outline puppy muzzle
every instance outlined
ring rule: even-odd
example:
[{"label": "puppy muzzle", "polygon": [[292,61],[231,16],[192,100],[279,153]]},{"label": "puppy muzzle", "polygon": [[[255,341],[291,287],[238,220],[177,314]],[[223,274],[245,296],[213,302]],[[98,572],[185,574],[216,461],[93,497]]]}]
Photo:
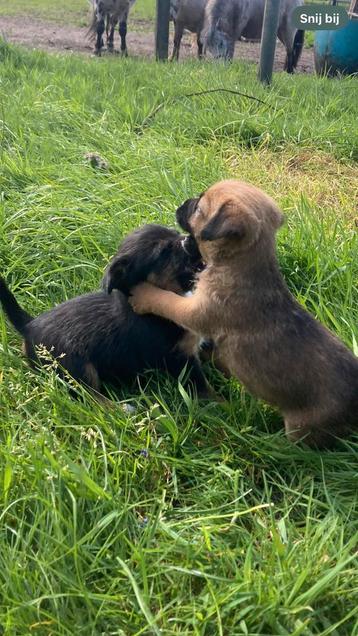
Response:
[{"label": "puppy muzzle", "polygon": [[182,248],[187,255],[190,259],[190,263],[196,272],[200,272],[204,269],[204,265],[201,254],[198,248],[196,241],[193,236],[187,235],[181,239],[181,244]]},{"label": "puppy muzzle", "polygon": [[192,233],[192,229],[190,225],[190,219],[195,210],[197,204],[200,199],[196,198],[194,199],[189,199],[182,204],[176,211],[176,218],[178,223],[183,229],[191,234]]}]

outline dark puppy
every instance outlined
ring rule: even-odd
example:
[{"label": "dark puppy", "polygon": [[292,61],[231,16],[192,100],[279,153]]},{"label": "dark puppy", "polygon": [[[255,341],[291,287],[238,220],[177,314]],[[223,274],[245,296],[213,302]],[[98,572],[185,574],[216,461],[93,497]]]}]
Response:
[{"label": "dark puppy", "polygon": [[177,378],[187,364],[188,376],[198,394],[204,397],[207,393],[207,384],[196,355],[197,339],[182,328],[169,321],[153,316],[139,316],[134,313],[128,302],[126,295],[115,288],[128,292],[132,286],[142,281],[149,280],[160,287],[183,294],[191,289],[201,258],[194,240],[179,234],[174,230],[158,225],[147,225],[127,236],[107,269],[103,283],[105,290],[112,293],[98,292],[80,296],[63,303],[33,319],[20,307],[4,281],[0,277],[0,301],[9,319],[24,338],[24,351],[32,363],[41,362],[36,346],[42,345],[75,380],[82,382],[96,391],[100,391],[102,381],[128,381],[147,369],[164,369]]}]

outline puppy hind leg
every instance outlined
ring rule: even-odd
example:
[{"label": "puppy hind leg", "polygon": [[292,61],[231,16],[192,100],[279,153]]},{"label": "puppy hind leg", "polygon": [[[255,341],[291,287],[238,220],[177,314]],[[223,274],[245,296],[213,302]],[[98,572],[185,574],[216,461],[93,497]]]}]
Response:
[{"label": "puppy hind leg", "polygon": [[307,413],[303,413],[295,416],[285,417],[285,430],[287,438],[294,443],[299,442],[314,449],[327,449],[331,448],[335,445],[337,440],[328,423],[325,427],[315,422],[313,416],[309,418]]},{"label": "puppy hind leg", "polygon": [[22,346],[22,350],[23,354],[27,359],[29,364],[32,369],[36,369],[37,364],[39,363],[34,346],[28,341],[24,340]]},{"label": "puppy hind leg", "polygon": [[110,408],[114,408],[114,403],[109,399],[103,395],[101,391],[102,385],[97,371],[94,365],[89,362],[85,362],[83,369],[83,382],[85,383],[86,387],[97,402]]},{"label": "puppy hind leg", "polygon": [[83,366],[83,373],[81,379],[77,378],[79,381],[85,384],[86,388],[92,396],[96,401],[98,403],[108,409],[112,410],[119,407],[122,411],[126,413],[131,412],[126,409],[126,405],[119,405],[114,401],[105,396],[102,392],[102,383],[99,377],[96,367],[90,362],[85,362]]},{"label": "puppy hind leg", "polygon": [[[85,361],[80,357],[75,355],[75,356],[64,357],[62,365],[63,369],[61,376],[65,379],[67,374],[77,382],[84,385],[87,390],[94,396],[97,401],[102,402],[110,402],[101,394],[101,382],[97,371],[94,365],[90,361]],[[74,390],[70,389],[71,394],[76,397],[77,396]]]},{"label": "puppy hind leg", "polygon": [[197,395],[199,399],[206,399],[216,401],[218,399],[215,392],[209,384],[201,368],[199,361],[194,357],[189,358],[187,362],[187,368],[188,374],[187,383],[193,386]]},{"label": "puppy hind leg", "polygon": [[228,367],[222,360],[219,355],[219,353],[214,341],[202,339],[199,345],[199,356],[201,361],[210,363],[224,376],[229,379],[232,377],[232,374],[228,368]]},{"label": "puppy hind leg", "polygon": [[94,365],[89,362],[85,362],[83,369],[83,380],[92,390],[100,392],[101,387],[101,383],[99,378],[98,373]]},{"label": "puppy hind leg", "polygon": [[[57,369],[57,373],[62,379],[66,380],[69,376],[79,383],[84,384],[89,391],[98,402],[107,405],[113,406],[113,402],[104,396],[101,392],[101,382],[96,369],[94,365],[89,362],[83,363],[82,359],[71,357],[66,359],[65,364],[65,358],[61,359],[62,364],[62,368]],[[23,353],[26,357],[32,369],[36,370],[41,366],[41,361],[36,354],[35,348],[31,342],[24,340],[22,347]],[[76,398],[78,396],[74,389],[70,387],[69,391],[72,397]],[[48,361],[43,359],[42,363],[46,363]]]}]

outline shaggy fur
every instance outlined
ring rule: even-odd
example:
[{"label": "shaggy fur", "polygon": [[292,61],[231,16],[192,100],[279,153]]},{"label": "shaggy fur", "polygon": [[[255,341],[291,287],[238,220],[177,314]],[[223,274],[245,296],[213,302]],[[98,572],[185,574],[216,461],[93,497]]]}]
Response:
[{"label": "shaggy fur", "polygon": [[[251,40],[261,40],[265,4],[265,0],[208,0],[206,7],[202,35],[205,47],[217,58],[232,60],[235,48],[235,42],[242,37]],[[295,7],[303,5],[303,0],[281,0],[277,36],[286,49],[285,71],[292,73],[296,67],[303,47],[304,31],[298,31],[291,21],[291,14]]]},{"label": "shaggy fur", "polygon": [[197,38],[198,55],[199,59],[202,57],[203,47],[200,35],[203,27],[205,12],[205,7],[208,0],[171,0],[170,9],[171,18],[174,22],[174,45],[171,60],[178,60],[179,56],[181,41],[185,29],[196,34]]},{"label": "shaggy fur", "polygon": [[157,314],[199,334],[214,339],[218,363],[229,374],[236,376],[252,394],[279,408],[283,414],[288,437],[292,440],[304,439],[306,443],[318,447],[330,447],[336,437],[343,437],[358,429],[358,360],[340,340],[302,308],[289,291],[278,266],[275,245],[275,234],[283,221],[283,216],[272,199],[255,187],[246,183],[232,180],[217,183],[198,198],[187,201],[177,210],[177,218],[182,227],[194,235],[207,266],[200,275],[194,294],[189,298],[182,298],[172,293],[160,290],[146,283],[139,286],[133,292],[132,305],[137,312]]},{"label": "shaggy fur", "polygon": [[33,318],[19,306],[4,280],[0,277],[0,300],[4,310],[12,324],[24,338],[24,349],[32,363],[41,362],[35,347],[42,345],[74,379],[84,383],[97,392],[101,389],[101,381],[129,381],[148,368],[164,369],[177,378],[187,364],[188,376],[199,395],[206,396],[207,386],[196,355],[198,339],[179,326],[154,316],[138,316],[132,311],[125,294],[130,287],[141,281],[150,280],[155,284],[181,294],[191,288],[201,259],[194,240],[179,234],[174,230],[157,225],[147,225],[130,234],[123,242],[118,253],[111,262],[106,272],[103,283],[105,291],[79,296],[61,304],[37,317]]},{"label": "shaggy fur", "polygon": [[91,25],[88,30],[87,35],[92,39],[96,38],[94,54],[100,56],[104,45],[103,38],[104,31],[106,30],[107,48],[109,53],[114,51],[114,33],[117,22],[119,24],[119,33],[121,40],[121,53],[124,57],[128,55],[126,42],[128,14],[132,6],[136,0],[93,0],[93,9]]}]

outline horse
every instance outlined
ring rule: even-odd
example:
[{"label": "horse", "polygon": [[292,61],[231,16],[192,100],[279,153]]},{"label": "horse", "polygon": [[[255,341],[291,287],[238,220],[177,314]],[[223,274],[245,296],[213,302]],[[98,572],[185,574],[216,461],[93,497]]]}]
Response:
[{"label": "horse", "polygon": [[[261,36],[265,4],[265,0],[208,0],[206,7],[203,31],[204,50],[208,49],[215,58],[221,58],[232,61],[236,41],[243,37],[250,40],[257,39],[261,40]],[[286,49],[286,55],[285,70],[289,73],[293,73],[303,48],[304,36],[304,30],[299,30],[292,24],[291,17],[292,11],[298,6],[302,6],[305,0],[281,0],[277,36]]]},{"label": "horse", "polygon": [[114,48],[114,33],[116,25],[119,21],[119,33],[121,40],[121,54],[126,57],[128,55],[126,42],[127,28],[127,21],[129,12],[136,0],[93,0],[93,12],[92,21],[87,34],[91,37],[96,38],[94,54],[100,56],[104,45],[103,38],[103,34],[106,29],[107,48],[109,52],[113,52]]},{"label": "horse", "polygon": [[178,60],[179,56],[180,46],[184,30],[186,29],[196,35],[198,50],[198,54],[199,60],[202,56],[203,46],[200,36],[203,27],[207,0],[170,0],[170,17],[174,24],[174,45],[171,60]]}]

